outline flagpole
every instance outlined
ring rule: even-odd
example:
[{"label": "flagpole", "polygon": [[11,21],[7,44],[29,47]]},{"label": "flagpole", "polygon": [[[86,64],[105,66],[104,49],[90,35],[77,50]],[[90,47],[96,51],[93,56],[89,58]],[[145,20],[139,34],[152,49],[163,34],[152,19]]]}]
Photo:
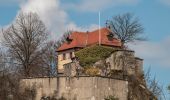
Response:
[{"label": "flagpole", "polygon": [[101,44],[101,36],[100,23],[100,10],[99,12],[99,47]]}]

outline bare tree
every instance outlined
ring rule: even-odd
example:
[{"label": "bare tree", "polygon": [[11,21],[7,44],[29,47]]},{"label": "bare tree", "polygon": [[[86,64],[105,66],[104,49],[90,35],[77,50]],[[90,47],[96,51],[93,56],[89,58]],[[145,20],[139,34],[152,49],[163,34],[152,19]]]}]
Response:
[{"label": "bare tree", "polygon": [[46,50],[44,51],[46,51],[42,56],[44,57],[42,57],[44,64],[44,66],[48,66],[45,68],[47,68],[46,72],[49,77],[52,76],[56,76],[57,72],[56,71],[56,65],[57,67],[56,60],[57,55],[56,53],[56,49],[55,45],[56,47],[55,43],[57,42],[50,41],[46,44],[45,48]]},{"label": "bare tree", "polygon": [[45,52],[44,45],[47,39],[47,33],[48,33],[44,24],[40,19],[36,13],[20,13],[16,18],[15,22],[5,30],[3,32],[2,30],[4,39],[3,43],[9,50],[12,55],[12,56],[16,61],[22,68],[25,76],[27,77],[31,76],[31,70],[34,69],[34,72],[37,73],[38,73],[39,69],[35,72],[35,68],[36,68],[39,66],[41,66],[41,58],[43,53]]},{"label": "bare tree", "polygon": [[[10,100],[10,98],[14,98],[11,96],[15,96],[15,98],[16,98],[20,95],[18,94],[19,92],[19,83],[18,85],[19,81],[17,77],[16,79],[16,75],[18,74],[14,73],[14,71],[11,71],[11,65],[12,64],[8,63],[10,59],[6,59],[9,57],[7,55],[8,53],[2,50],[0,50],[0,100]],[[13,100],[17,100],[18,99],[13,99]]]},{"label": "bare tree", "polygon": [[167,88],[170,94],[170,84]]},{"label": "bare tree", "polygon": [[121,40],[122,46],[122,47],[126,44],[124,43],[133,42],[135,40],[142,40],[145,38],[140,37],[140,34],[143,33],[143,28],[141,24],[140,24],[138,19],[137,18],[133,18],[135,17],[131,14],[129,13],[126,13],[126,14],[114,16],[111,20],[107,20],[106,24],[107,25],[105,26],[111,30],[113,35],[115,34],[117,38]]},{"label": "bare tree", "polygon": [[64,42],[70,42],[71,41],[70,36],[72,32],[73,31],[68,30],[70,31],[65,32],[58,41],[55,42],[54,45],[56,49],[60,47]]},{"label": "bare tree", "polygon": [[147,72],[144,74],[146,75],[144,75],[147,87],[151,93],[155,96],[160,100],[165,99],[165,97],[163,91],[163,87],[159,85],[159,83],[154,76],[154,78],[151,78],[150,69],[150,67]]}]

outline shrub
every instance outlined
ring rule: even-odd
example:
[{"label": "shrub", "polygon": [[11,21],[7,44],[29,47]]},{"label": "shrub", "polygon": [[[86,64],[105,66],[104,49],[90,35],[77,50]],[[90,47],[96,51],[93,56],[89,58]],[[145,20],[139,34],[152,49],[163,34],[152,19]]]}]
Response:
[{"label": "shrub", "polygon": [[[30,99],[34,100],[36,97],[37,92],[36,89],[36,85],[34,83],[33,86],[25,88],[22,94],[21,92],[20,95],[19,99],[16,100],[30,100]],[[15,100],[15,99],[14,98],[14,100]]]},{"label": "shrub", "polygon": [[62,96],[62,97],[57,100],[68,100]]},{"label": "shrub", "polygon": [[67,99],[63,97],[63,96],[58,99],[56,99],[56,98],[52,96],[53,97],[47,96],[49,97],[41,97],[41,100],[65,100]]},{"label": "shrub", "polygon": [[120,100],[114,96],[108,96],[108,97],[103,100]]},{"label": "shrub", "polygon": [[83,49],[78,51],[75,53],[76,57],[77,57],[79,58],[80,64],[82,67],[92,66],[93,64],[99,60],[105,59],[107,57],[116,49],[111,48],[113,47],[101,46],[95,45],[93,46],[87,47]]},{"label": "shrub", "polygon": [[99,75],[99,69],[98,68],[90,67],[85,69],[85,73],[88,75],[93,76]]},{"label": "shrub", "polygon": [[109,74],[109,76],[113,76],[118,75],[120,76],[123,75],[123,71],[121,70],[111,70]]}]

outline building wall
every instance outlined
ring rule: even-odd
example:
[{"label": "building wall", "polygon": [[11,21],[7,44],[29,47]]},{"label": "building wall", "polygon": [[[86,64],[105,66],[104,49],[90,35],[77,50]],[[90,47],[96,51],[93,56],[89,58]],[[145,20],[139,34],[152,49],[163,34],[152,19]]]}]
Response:
[{"label": "building wall", "polygon": [[[72,52],[72,56],[75,57],[74,50],[75,49],[70,49],[72,50],[63,51],[58,53],[58,71],[62,73],[64,69],[63,65],[68,63],[72,62],[71,58],[70,57],[70,52]],[[67,59],[63,60],[63,56],[64,52],[66,56],[66,58]]]},{"label": "building wall", "polygon": [[[113,79],[101,77],[87,77],[83,76],[85,77],[78,77],[80,78],[73,77],[69,79],[65,78],[67,77],[51,78],[40,78],[26,79],[22,79],[21,82],[21,86],[24,87],[30,87],[34,84],[36,84],[37,95],[36,96],[36,100],[41,100],[39,99],[43,96],[54,96],[59,97],[63,96],[64,97],[68,100],[104,100],[104,98],[110,95],[114,95],[120,99],[118,100],[127,100],[128,92],[128,82],[124,80]],[[22,89],[24,89],[23,87]],[[57,91],[58,89],[58,93]]]}]

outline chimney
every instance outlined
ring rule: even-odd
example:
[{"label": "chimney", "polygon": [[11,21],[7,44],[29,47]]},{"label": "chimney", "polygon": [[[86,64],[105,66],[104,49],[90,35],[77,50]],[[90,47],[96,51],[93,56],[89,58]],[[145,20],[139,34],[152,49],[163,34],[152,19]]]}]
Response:
[{"label": "chimney", "polygon": [[86,32],[86,36],[85,47],[86,47],[88,43],[88,37],[89,33],[88,35],[89,31]]}]

